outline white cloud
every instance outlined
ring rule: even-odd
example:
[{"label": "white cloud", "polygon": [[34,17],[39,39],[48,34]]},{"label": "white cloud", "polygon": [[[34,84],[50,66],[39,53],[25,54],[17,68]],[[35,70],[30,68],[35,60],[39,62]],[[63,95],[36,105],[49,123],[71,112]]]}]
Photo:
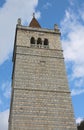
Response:
[{"label": "white cloud", "polygon": [[79,95],[83,93],[84,93],[84,89],[72,89],[71,94],[72,96]]},{"label": "white cloud", "polygon": [[72,5],[73,7],[75,0],[69,0],[70,5]]},{"label": "white cloud", "polygon": [[[79,95],[84,93],[84,79],[83,78],[80,78],[78,79],[76,78],[75,80],[73,80],[71,82],[73,82],[73,86],[71,87],[73,89],[71,90],[71,94],[72,96]],[[73,87],[74,86],[74,87]]]},{"label": "white cloud", "polygon": [[52,4],[48,2],[43,6],[45,10],[46,9],[47,9],[52,6]]},{"label": "white cloud", "polygon": [[76,124],[80,124],[83,119],[84,118],[80,117],[76,119]]},{"label": "white cloud", "polygon": [[84,79],[82,78],[79,79],[74,82],[74,83],[77,89],[78,88],[83,88],[84,86]]},{"label": "white cloud", "polygon": [[[6,3],[4,4],[2,8],[0,8],[0,64],[2,64],[5,60],[9,58],[10,53],[12,52],[14,40],[14,35],[16,23],[18,18],[21,17],[22,19],[22,23],[28,22],[28,24],[32,16],[33,12],[35,12],[35,8],[38,4],[38,0],[19,0],[21,1],[17,0],[6,0]],[[36,17],[40,17],[40,12],[36,12]]]},{"label": "white cloud", "polygon": [[8,122],[9,110],[7,110],[3,112],[0,112],[0,130],[8,130]]},{"label": "white cloud", "polygon": [[[72,91],[72,95],[76,95],[76,94],[78,95],[84,92],[84,56],[83,58],[84,54],[84,26],[83,21],[84,23],[83,15],[84,9],[80,8],[80,10],[78,9],[75,13],[72,8],[71,10],[70,8],[66,10],[64,19],[61,23],[61,27],[63,36],[62,38],[62,42],[64,53],[64,55],[66,63],[73,63],[71,67],[72,67],[72,73],[70,75],[73,83],[75,79],[79,81],[75,83],[75,86],[80,86],[81,84],[82,88],[80,88],[80,90],[76,88],[75,90],[75,87]],[[83,79],[80,82],[79,78]]]},{"label": "white cloud", "polygon": [[7,98],[10,98],[11,90],[11,82],[8,81],[2,84],[2,86],[3,96]]}]

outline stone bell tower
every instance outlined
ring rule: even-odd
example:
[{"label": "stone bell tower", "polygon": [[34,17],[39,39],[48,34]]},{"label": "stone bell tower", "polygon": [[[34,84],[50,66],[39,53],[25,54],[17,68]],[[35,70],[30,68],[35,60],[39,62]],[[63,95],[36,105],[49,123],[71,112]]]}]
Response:
[{"label": "stone bell tower", "polygon": [[33,17],[29,25],[30,26],[23,26],[20,19],[18,19],[18,23],[16,27],[13,58],[13,66],[12,85],[12,89],[11,104],[10,108],[9,125],[9,130],[76,130],[76,126],[74,118],[71,100],[70,92],[68,86],[67,78],[65,68],[63,55],[63,51],[61,46],[60,37],[60,30],[59,30],[57,25],[54,26],[54,30],[46,29],[42,28],[36,19],[34,15]]}]

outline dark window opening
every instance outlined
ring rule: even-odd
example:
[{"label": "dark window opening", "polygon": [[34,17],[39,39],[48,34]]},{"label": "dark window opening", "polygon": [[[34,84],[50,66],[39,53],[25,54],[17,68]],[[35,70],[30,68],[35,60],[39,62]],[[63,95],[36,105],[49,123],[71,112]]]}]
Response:
[{"label": "dark window opening", "polygon": [[31,39],[31,44],[35,44],[35,38],[33,36]]},{"label": "dark window opening", "polygon": [[31,45],[31,47],[46,48],[49,48],[49,42],[47,38],[46,37],[42,43],[42,40],[41,38],[38,38],[36,41],[34,37],[31,37],[30,41]]},{"label": "dark window opening", "polygon": [[49,44],[48,39],[44,39],[44,48],[49,48]]},{"label": "dark window opening", "polygon": [[38,44],[42,45],[42,41],[41,38],[38,38],[37,42],[37,46]]},{"label": "dark window opening", "polygon": [[44,46],[48,46],[48,39],[45,39],[44,42]]}]

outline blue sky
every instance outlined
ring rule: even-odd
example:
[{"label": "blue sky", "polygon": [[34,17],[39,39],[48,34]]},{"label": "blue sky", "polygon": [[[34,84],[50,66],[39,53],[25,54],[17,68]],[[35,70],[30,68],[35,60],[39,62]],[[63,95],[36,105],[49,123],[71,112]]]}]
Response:
[{"label": "blue sky", "polygon": [[55,22],[59,27],[61,31],[61,37],[62,45],[64,52],[65,62],[67,71],[69,86],[71,93],[73,108],[75,116],[76,122],[80,122],[84,117],[84,105],[83,101],[84,97],[84,57],[83,59],[84,53],[84,0],[46,0],[48,1],[42,0],[20,0],[22,1],[16,0],[0,0],[0,129],[7,130],[7,127],[8,123],[7,123],[9,111],[10,101],[11,84],[12,68],[12,57],[14,40],[15,30],[17,19],[20,18],[22,19],[22,24],[24,25],[28,25],[31,20],[33,12],[35,12],[36,17],[43,28],[49,28],[53,30]]}]

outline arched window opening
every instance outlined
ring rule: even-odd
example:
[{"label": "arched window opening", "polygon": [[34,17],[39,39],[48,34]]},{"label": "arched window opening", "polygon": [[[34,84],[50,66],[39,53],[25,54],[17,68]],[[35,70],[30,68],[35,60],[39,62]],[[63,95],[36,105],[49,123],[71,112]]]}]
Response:
[{"label": "arched window opening", "polygon": [[48,39],[44,39],[44,46],[46,49],[49,45]]},{"label": "arched window opening", "polygon": [[31,46],[35,46],[35,38],[33,36],[30,41],[31,42]]},{"label": "arched window opening", "polygon": [[37,43],[37,47],[41,47],[42,46],[42,42],[41,38],[38,38]]},{"label": "arched window opening", "polygon": [[35,44],[35,38],[33,36],[31,39],[31,44]]}]

